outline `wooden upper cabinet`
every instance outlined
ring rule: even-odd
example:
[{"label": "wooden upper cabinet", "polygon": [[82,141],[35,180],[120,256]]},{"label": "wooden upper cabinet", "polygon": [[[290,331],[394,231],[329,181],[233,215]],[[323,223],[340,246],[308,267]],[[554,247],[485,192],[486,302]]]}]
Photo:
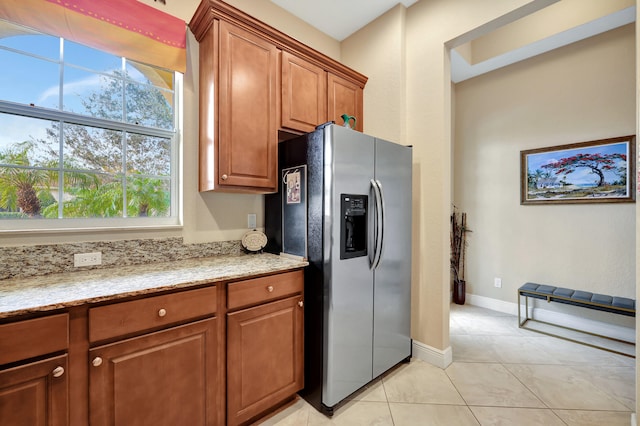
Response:
[{"label": "wooden upper cabinet", "polygon": [[345,124],[342,115],[345,114],[356,118],[356,125],[355,129],[362,132],[363,130],[363,89],[357,85],[347,80],[333,74],[329,73],[328,78],[328,119],[339,125]]},{"label": "wooden upper cabinet", "polygon": [[346,113],[357,117],[358,129],[362,130],[362,96],[367,77],[330,58],[220,0],[202,0],[189,25],[199,44],[199,62],[200,172],[199,191],[214,191],[266,193],[277,191],[277,154],[278,130],[301,132],[312,131],[318,125],[330,120],[342,123],[340,115]]},{"label": "wooden upper cabinet", "polygon": [[249,32],[223,21],[220,25],[219,104],[219,117],[218,182],[219,186],[250,187],[261,189],[267,192],[276,190],[277,180],[276,174],[277,162],[277,92],[279,51],[274,45]]},{"label": "wooden upper cabinet", "polygon": [[285,51],[282,55],[282,127],[305,132],[313,131],[316,126],[327,121],[327,73],[324,69]]}]

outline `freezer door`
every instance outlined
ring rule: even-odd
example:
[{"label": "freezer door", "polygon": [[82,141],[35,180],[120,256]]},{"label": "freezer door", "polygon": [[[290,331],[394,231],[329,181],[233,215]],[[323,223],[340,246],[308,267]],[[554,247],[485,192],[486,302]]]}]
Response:
[{"label": "freezer door", "polygon": [[412,148],[403,146],[376,138],[375,151],[375,180],[379,182],[383,198],[383,245],[379,264],[374,273],[374,317],[373,358],[373,378],[377,377],[396,364],[411,355],[410,322],[411,290],[412,196]]},{"label": "freezer door", "polygon": [[330,408],[367,383],[372,380],[373,308],[373,273],[369,266],[369,259],[367,255],[340,260],[341,222],[341,194],[359,194],[368,196],[374,167],[374,138],[341,126],[331,125],[325,131],[325,159],[324,258],[325,280],[324,321],[325,327],[323,388],[322,403]]}]

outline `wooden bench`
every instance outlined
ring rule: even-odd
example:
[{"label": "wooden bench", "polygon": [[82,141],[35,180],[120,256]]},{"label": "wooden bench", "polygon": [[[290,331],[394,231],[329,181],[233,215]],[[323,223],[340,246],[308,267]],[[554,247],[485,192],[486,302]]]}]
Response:
[{"label": "wooden bench", "polygon": [[[615,338],[586,331],[563,326],[535,319],[529,316],[529,298],[545,300],[549,303],[555,302],[627,316],[635,317],[635,300],[626,298],[593,293],[584,291],[533,283],[526,283],[518,289],[518,317],[519,327],[523,329],[528,320],[563,328],[628,344],[635,346],[635,342]],[[628,353],[570,338],[532,328],[525,329],[556,337],[619,354],[635,358],[635,356]],[[521,313],[521,300],[523,296],[525,300],[525,316],[523,321]]]}]

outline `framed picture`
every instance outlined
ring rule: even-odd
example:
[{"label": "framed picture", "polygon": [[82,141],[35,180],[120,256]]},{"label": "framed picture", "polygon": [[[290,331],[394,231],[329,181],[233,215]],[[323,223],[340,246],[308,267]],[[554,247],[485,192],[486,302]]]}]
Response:
[{"label": "framed picture", "polygon": [[521,151],[521,205],[539,204],[572,203],[635,202],[635,135],[578,143]]}]

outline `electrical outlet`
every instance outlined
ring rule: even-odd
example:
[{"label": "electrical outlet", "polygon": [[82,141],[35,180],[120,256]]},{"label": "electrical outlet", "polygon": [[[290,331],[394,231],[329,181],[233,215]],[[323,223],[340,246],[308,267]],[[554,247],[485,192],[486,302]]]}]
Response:
[{"label": "electrical outlet", "polygon": [[91,253],[84,253],[74,254],[74,267],[90,266],[95,265],[101,265],[101,252],[93,252]]},{"label": "electrical outlet", "polygon": [[248,214],[247,217],[247,227],[250,229],[256,229],[256,214]]},{"label": "electrical outlet", "polygon": [[499,288],[503,287],[502,286],[502,282],[501,278],[494,278],[494,287]]}]

